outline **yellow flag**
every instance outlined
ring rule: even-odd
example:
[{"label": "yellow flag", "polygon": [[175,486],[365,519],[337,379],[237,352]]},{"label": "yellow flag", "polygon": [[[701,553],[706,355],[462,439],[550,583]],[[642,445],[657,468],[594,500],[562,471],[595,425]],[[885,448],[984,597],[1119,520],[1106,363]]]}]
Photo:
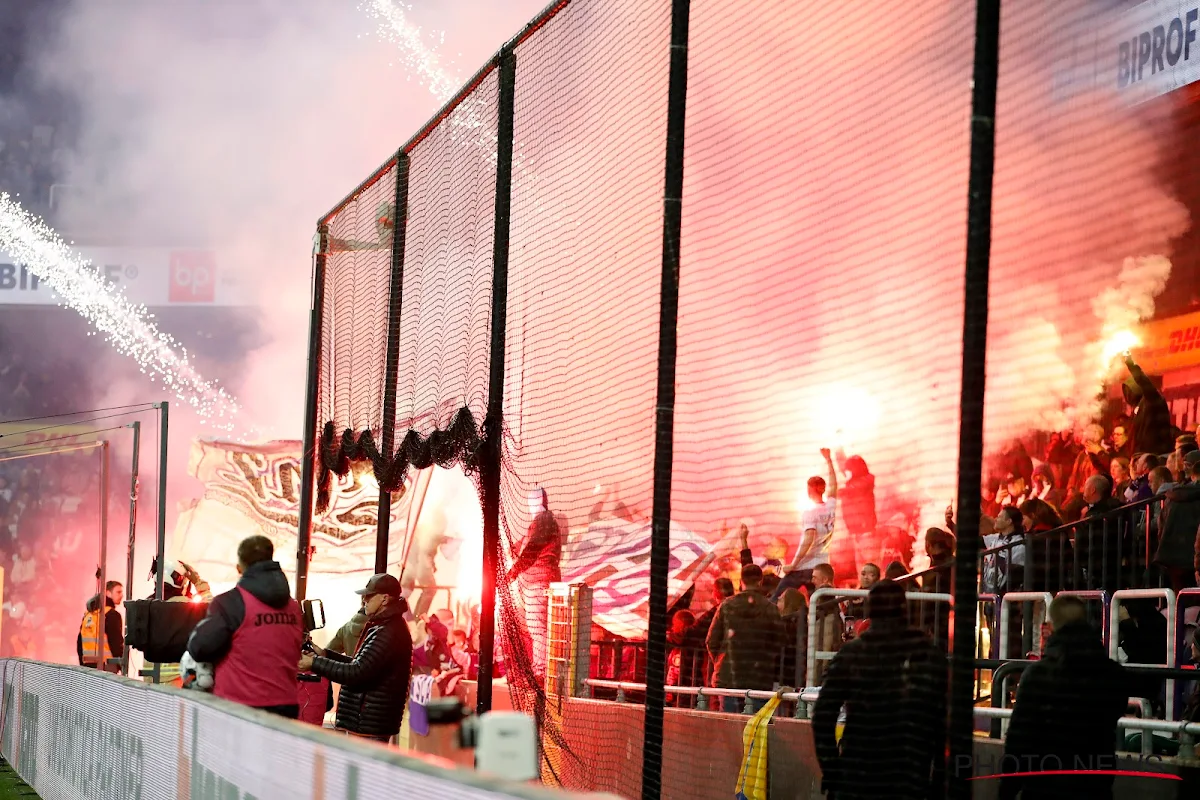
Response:
[{"label": "yellow flag", "polygon": [[768,740],[770,719],[782,700],[777,694],[767,702],[747,723],[743,732],[743,766],[740,774],[735,796],[736,800],[767,800],[768,768]]}]

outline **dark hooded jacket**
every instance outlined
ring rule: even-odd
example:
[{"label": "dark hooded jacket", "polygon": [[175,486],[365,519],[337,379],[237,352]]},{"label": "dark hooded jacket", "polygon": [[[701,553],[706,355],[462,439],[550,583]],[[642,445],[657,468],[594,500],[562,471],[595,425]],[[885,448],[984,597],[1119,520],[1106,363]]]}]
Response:
[{"label": "dark hooded jacket", "polygon": [[1181,569],[1191,569],[1195,556],[1195,544],[1200,523],[1200,484],[1189,484],[1171,489],[1166,492],[1167,501],[1164,507],[1159,545],[1153,561],[1163,566]]},{"label": "dark hooded jacket", "polygon": [[390,604],[367,620],[352,658],[327,651],[325,656],[313,659],[311,672],[342,685],[336,712],[336,726],[340,729],[364,736],[388,738],[399,732],[408,695],[413,653],[411,633],[403,619],[403,604]]},{"label": "dark hooded jacket", "polygon": [[[876,618],[860,636],[845,644],[830,664],[815,707],[812,724],[815,748],[822,773],[823,788],[831,798],[892,798],[896,800],[922,800],[939,796],[942,777],[947,671],[945,656],[923,632],[908,627],[903,619]],[[844,704],[848,715],[840,744],[836,738],[837,719]]]},{"label": "dark hooded jacket", "polygon": [[[217,663],[228,653],[235,633],[243,623],[245,616],[245,602],[236,588],[216,596],[210,603],[206,617],[198,624],[191,634],[188,643],[188,651],[197,662]],[[237,585],[272,608],[284,609],[290,600],[290,589],[287,579],[277,561],[262,561],[247,567]]]},{"label": "dark hooded jacket", "polygon": [[[1005,761],[1020,764],[1021,772],[1060,769],[1115,769],[1115,742],[1117,722],[1125,712],[1130,689],[1124,669],[1106,655],[1099,633],[1084,621],[1063,626],[1050,637],[1043,658],[1027,668],[1021,679],[1005,744]],[[1004,800],[1014,799],[1019,791],[1025,800],[1041,798],[1099,798],[1112,796],[1113,776],[1006,777],[1002,779],[1000,797]]]},{"label": "dark hooded jacket", "polygon": [[1168,404],[1156,386],[1136,364],[1129,363],[1131,378],[1141,396],[1136,405],[1130,432],[1130,452],[1142,452],[1161,455],[1171,452],[1174,448],[1174,435],[1172,417]]},{"label": "dark hooded jacket", "polygon": [[[121,614],[116,609],[112,599],[105,596],[106,609],[104,621],[104,629],[110,653],[116,658],[121,658],[124,653],[124,628]],[[79,664],[83,665],[83,654],[82,631],[77,636],[77,653]],[[99,603],[99,595],[95,595],[87,602],[87,612],[93,612],[97,610]]]},{"label": "dark hooded jacket", "polygon": [[858,455],[847,458],[844,465],[849,477],[839,490],[838,498],[847,532],[851,534],[873,533],[877,525],[875,497],[875,476],[871,474],[865,460]]},{"label": "dark hooded jacket", "polygon": [[719,608],[707,635],[707,648],[715,659],[714,680],[716,687],[760,690],[771,690],[778,677],[778,658],[784,639],[784,624],[777,607],[760,589],[748,589],[724,601]]}]

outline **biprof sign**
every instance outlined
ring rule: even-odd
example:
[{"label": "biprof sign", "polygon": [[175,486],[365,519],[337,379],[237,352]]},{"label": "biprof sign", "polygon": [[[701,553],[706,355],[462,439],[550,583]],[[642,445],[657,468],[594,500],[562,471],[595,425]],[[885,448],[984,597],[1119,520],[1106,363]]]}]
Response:
[{"label": "biprof sign", "polygon": [[1085,16],[1061,21],[1052,79],[1054,95],[1059,102],[1068,101],[1078,95],[1095,91],[1110,93],[1123,105],[1136,105],[1167,94],[1200,79],[1200,0],[1148,0],[1126,11],[1092,11]]},{"label": "biprof sign", "polygon": [[[215,252],[205,249],[84,247],[77,250],[106,281],[123,292],[130,301],[150,307],[184,305],[207,306],[242,306],[252,304],[245,286],[240,286],[231,270],[221,270]],[[0,305],[56,305],[60,299],[36,274],[0,250]]]},{"label": "biprof sign", "polygon": [[1200,44],[1196,41],[1200,26],[1200,3],[1195,0],[1149,0],[1119,17],[1120,25],[1108,34],[1107,43],[1115,65],[1108,74],[1123,97],[1130,102],[1141,102],[1170,92],[1200,79]]}]

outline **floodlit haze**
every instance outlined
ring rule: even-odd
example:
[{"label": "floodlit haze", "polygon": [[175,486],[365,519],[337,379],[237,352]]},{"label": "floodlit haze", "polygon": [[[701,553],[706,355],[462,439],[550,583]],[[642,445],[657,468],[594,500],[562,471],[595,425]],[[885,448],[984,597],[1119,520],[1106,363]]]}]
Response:
[{"label": "floodlit haze", "polygon": [[[219,269],[235,271],[249,283],[265,343],[240,363],[219,369],[260,435],[300,438],[312,239],[317,218],[387,158],[441,103],[404,68],[405,51],[377,34],[377,22],[355,0],[304,0],[283,4],[267,0],[178,0],[77,0],[39,61],[44,77],[73,94],[81,105],[82,131],[76,163],[64,182],[95,188],[88,202],[66,209],[63,227],[70,231],[102,232],[108,241],[209,245],[218,251]],[[540,8],[540,0],[498,3],[456,0],[443,3],[415,3],[402,12],[456,83],[464,80]],[[146,386],[135,385],[127,393],[145,396]]]}]

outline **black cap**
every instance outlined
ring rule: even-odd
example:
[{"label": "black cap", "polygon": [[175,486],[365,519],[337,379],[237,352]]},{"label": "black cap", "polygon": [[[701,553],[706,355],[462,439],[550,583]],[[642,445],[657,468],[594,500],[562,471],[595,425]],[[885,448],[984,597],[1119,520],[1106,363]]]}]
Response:
[{"label": "black cap", "polygon": [[362,596],[381,595],[397,598],[401,597],[401,587],[399,581],[388,573],[374,574],[368,581],[364,589],[358,590],[355,593]]}]

